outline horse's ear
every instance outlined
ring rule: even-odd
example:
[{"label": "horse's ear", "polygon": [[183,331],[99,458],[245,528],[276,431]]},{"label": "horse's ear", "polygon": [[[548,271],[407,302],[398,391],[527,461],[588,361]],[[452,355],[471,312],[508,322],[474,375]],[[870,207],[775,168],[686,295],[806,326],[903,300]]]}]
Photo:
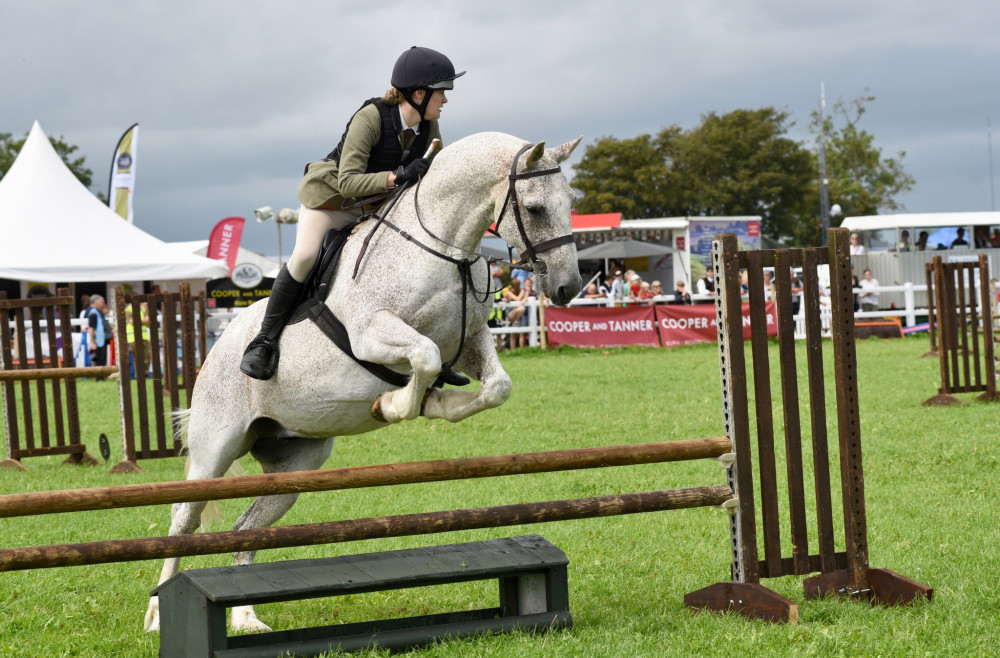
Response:
[{"label": "horse's ear", "polygon": [[545,142],[541,141],[534,146],[529,152],[525,164],[525,168],[528,169],[538,164],[543,156],[545,149]]},{"label": "horse's ear", "polygon": [[582,140],[582,135],[574,140],[553,148],[549,150],[549,153],[554,160],[561,163],[567,159]]}]

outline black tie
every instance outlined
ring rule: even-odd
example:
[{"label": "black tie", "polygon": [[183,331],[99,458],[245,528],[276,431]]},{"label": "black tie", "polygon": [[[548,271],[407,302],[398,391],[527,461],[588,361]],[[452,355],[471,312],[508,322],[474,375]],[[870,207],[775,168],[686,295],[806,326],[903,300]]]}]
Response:
[{"label": "black tie", "polygon": [[403,146],[404,150],[408,149],[412,142],[415,136],[415,131],[411,128],[406,128],[403,132]]}]

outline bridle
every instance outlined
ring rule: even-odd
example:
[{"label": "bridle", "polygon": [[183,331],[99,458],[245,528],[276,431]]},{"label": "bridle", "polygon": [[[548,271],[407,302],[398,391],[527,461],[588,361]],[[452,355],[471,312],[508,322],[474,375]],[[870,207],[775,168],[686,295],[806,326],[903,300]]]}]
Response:
[{"label": "bridle", "polygon": [[[466,337],[467,309],[467,298],[470,290],[478,303],[484,303],[495,291],[487,284],[483,292],[477,291],[472,278],[472,265],[483,257],[456,259],[425,244],[408,232],[388,221],[387,216],[407,186],[403,186],[386,205],[372,217],[375,221],[365,240],[355,263],[353,278],[357,276],[358,270],[371,238],[380,226],[384,225],[412,243],[436,257],[456,265],[463,287],[462,298],[461,335],[458,349],[454,358],[443,366],[448,366],[456,363],[463,351]],[[537,254],[575,241],[572,233],[534,244],[529,239],[521,216],[516,189],[516,181],[553,174],[561,172],[560,166],[543,170],[517,173],[517,164],[520,157],[535,145],[529,143],[519,150],[512,162],[507,194],[498,219],[489,232],[499,237],[498,229],[508,206],[512,208],[516,226],[524,244],[522,256],[516,263],[503,262],[513,268],[525,270],[544,276],[547,269],[544,262],[537,259]],[[421,228],[434,239],[450,247],[455,247],[429,230],[421,220],[417,198],[420,184],[419,180],[414,193],[414,210]],[[477,293],[483,295],[482,300],[476,297]]]},{"label": "bridle", "polygon": [[560,166],[548,169],[529,172],[517,173],[517,164],[520,157],[535,145],[529,143],[520,149],[514,158],[512,163],[507,194],[497,222],[488,232],[500,238],[499,229],[508,205],[512,208],[516,227],[524,245],[520,261],[508,263],[512,268],[525,270],[544,275],[547,269],[544,262],[537,259],[537,254],[567,244],[575,243],[575,240],[571,233],[535,244],[528,237],[521,215],[516,188],[516,181],[542,176],[550,175],[561,172]]}]

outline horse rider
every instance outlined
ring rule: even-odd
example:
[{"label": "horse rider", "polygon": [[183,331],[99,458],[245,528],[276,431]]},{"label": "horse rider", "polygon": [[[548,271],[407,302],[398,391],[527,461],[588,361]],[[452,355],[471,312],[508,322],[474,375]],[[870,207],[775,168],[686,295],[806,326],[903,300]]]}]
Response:
[{"label": "horse rider", "polygon": [[[278,339],[318,258],[325,234],[332,229],[340,230],[355,224],[362,215],[364,206],[379,202],[390,189],[418,180],[429,169],[430,161],[422,156],[433,139],[440,139],[439,120],[443,106],[448,100],[445,93],[465,71],[457,73],[451,61],[444,54],[428,48],[414,46],[400,55],[393,68],[390,89],[380,98],[368,99],[351,118],[338,145],[324,160],[308,164],[297,192],[301,204],[294,248],[288,263],[280,269],[273,286],[259,333],[246,348],[239,368],[248,376],[263,380],[270,379],[276,369],[279,356]],[[440,375],[440,382],[456,385],[468,384],[469,379],[447,366]]]}]

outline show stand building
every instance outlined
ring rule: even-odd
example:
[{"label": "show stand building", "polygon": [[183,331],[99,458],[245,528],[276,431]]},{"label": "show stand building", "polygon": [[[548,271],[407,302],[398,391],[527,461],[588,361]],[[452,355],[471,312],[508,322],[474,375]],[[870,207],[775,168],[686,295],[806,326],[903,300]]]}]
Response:
[{"label": "show stand building", "polygon": [[[643,219],[622,219],[621,213],[579,214],[573,212],[572,229],[577,241],[578,248],[582,249],[617,239],[624,238],[671,247],[674,252],[661,256],[632,258],[616,264],[624,269],[634,269],[645,281],[660,280],[665,290],[673,290],[676,280],[684,279],[693,291],[693,283],[703,276],[708,267],[713,237],[719,233],[732,233],[738,236],[741,249],[761,249],[761,216],[707,217],[678,217]],[[604,268],[604,261],[590,260],[579,263],[585,280]]]}]

